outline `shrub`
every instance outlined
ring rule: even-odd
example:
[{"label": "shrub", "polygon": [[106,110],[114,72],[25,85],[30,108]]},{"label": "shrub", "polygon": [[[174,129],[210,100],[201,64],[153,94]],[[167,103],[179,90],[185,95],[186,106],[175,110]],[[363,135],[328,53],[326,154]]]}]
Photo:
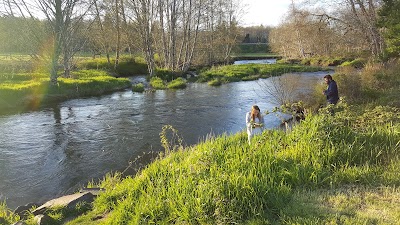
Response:
[{"label": "shrub", "polygon": [[360,58],[356,58],[358,59],[355,59],[349,62],[350,61],[347,61],[341,64],[340,66],[344,67],[345,66],[349,66],[359,69],[363,68],[366,65],[367,61],[367,60]]},{"label": "shrub", "polygon": [[351,67],[347,67],[343,68],[339,68],[335,74],[334,78],[337,82],[338,87],[339,91],[339,96],[346,96],[346,98],[349,102],[353,102],[360,98],[361,96],[361,78],[360,73]]},{"label": "shrub", "polygon": [[169,82],[173,80],[176,77],[173,71],[166,69],[157,68],[155,72],[155,76],[159,77],[160,78],[165,81]]},{"label": "shrub", "polygon": [[18,215],[14,214],[11,210],[7,208],[7,206],[5,202],[0,202],[0,224],[12,224],[16,222],[20,219]]},{"label": "shrub", "polygon": [[132,90],[135,92],[140,92],[140,93],[144,91],[144,85],[142,83],[138,83],[138,84],[133,85]]},{"label": "shrub", "polygon": [[170,89],[182,89],[186,87],[186,83],[187,81],[183,78],[180,77],[168,83],[167,87]]},{"label": "shrub", "polygon": [[[120,58],[120,60],[115,72],[120,76],[129,76],[136,75],[141,74],[139,75],[147,74],[147,64],[139,57],[131,57],[125,56]],[[107,58],[103,57],[102,58],[88,59],[83,60],[77,63],[77,68],[80,69],[103,70],[110,71],[114,71],[114,67],[115,59],[111,59],[110,63],[108,63]]]},{"label": "shrub", "polygon": [[160,89],[158,90],[166,89],[166,85],[165,85],[163,80],[161,78],[157,77],[152,77],[150,80],[150,85],[155,89]]}]

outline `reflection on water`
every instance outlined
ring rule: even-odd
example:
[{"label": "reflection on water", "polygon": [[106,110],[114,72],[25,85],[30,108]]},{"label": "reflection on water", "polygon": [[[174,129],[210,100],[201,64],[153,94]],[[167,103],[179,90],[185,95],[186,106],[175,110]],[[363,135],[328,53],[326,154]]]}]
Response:
[{"label": "reflection on water", "polygon": [[[177,130],[187,145],[194,145],[208,134],[236,133],[244,130],[246,113],[253,104],[258,104],[262,111],[271,110],[275,105],[271,103],[271,96],[265,93],[257,81],[231,83],[217,87],[197,83],[189,84],[186,89],[174,91],[169,90],[140,94],[128,90],[100,97],[71,100],[37,111],[0,117],[0,200],[6,199],[8,206],[12,208],[31,202],[42,202],[54,197],[73,192],[93,179],[97,180],[110,171],[122,171],[134,160],[144,152],[161,151],[159,134],[164,125],[171,125]],[[306,85],[312,80],[320,80],[326,72],[297,74],[299,82]],[[267,129],[276,127],[281,123],[275,115],[270,114],[265,117]]]}]

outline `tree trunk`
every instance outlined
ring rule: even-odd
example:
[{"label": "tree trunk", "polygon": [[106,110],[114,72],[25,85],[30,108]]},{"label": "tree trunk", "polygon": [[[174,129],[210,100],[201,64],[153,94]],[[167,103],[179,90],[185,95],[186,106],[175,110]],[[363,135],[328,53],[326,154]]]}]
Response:
[{"label": "tree trunk", "polygon": [[117,37],[116,54],[115,62],[114,66],[114,70],[116,71],[119,63],[120,53],[121,36],[120,31],[120,26],[119,9],[119,0],[115,0],[115,5],[116,21]]}]

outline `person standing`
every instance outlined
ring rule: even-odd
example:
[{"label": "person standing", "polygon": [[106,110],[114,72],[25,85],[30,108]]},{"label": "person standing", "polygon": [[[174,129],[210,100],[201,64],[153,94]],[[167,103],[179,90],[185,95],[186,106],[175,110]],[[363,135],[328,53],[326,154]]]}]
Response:
[{"label": "person standing", "polygon": [[324,76],[324,78],[325,83],[328,85],[328,88],[323,92],[327,99],[327,102],[330,104],[336,104],[338,101],[339,100],[338,89],[336,82],[333,80],[331,75],[328,75]]},{"label": "person standing", "polygon": [[249,144],[251,144],[251,140],[253,136],[257,134],[261,134],[263,130],[264,126],[264,119],[262,115],[261,114],[260,108],[256,105],[253,105],[251,109],[251,111],[246,113],[246,125],[247,129],[248,139]]}]

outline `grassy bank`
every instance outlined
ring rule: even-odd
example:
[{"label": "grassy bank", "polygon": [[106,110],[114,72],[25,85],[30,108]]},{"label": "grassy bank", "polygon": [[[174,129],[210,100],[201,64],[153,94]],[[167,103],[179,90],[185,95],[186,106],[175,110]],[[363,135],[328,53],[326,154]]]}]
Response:
[{"label": "grassy bank", "polygon": [[[166,155],[153,163],[134,177],[121,178],[118,174],[108,177],[99,185],[107,190],[96,199],[91,212],[67,224],[228,224],[232,223],[245,224],[323,224],[340,221],[346,221],[350,224],[366,223],[385,224],[395,223],[399,218],[400,205],[385,208],[391,216],[385,217],[379,214],[389,194],[399,197],[399,191],[396,187],[400,184],[399,169],[400,112],[397,108],[375,107],[367,109],[345,107],[333,117],[324,113],[308,117],[290,132],[278,130],[270,130],[255,138],[252,146],[248,146],[246,134],[242,133],[231,136],[223,136],[210,139],[193,147],[185,148],[179,145],[171,146],[164,146],[167,150]],[[369,120],[371,114],[380,115],[380,120]],[[358,207],[369,209],[374,213],[363,213]],[[356,196],[365,196],[363,201]]]},{"label": "grassy bank", "polygon": [[251,80],[255,80],[261,78],[266,78],[272,76],[277,76],[285,73],[296,72],[312,72],[324,70],[323,68],[300,65],[288,64],[247,64],[243,65],[231,65],[215,67],[200,72],[198,80],[200,82],[214,82],[219,81],[219,83],[225,83],[243,81]]},{"label": "grassy bank", "polygon": [[[120,173],[107,175],[99,184],[89,184],[105,188],[105,192],[100,194],[87,213],[66,223],[70,225],[79,224],[257,224],[397,224],[400,219],[400,176],[400,160],[399,156],[400,146],[399,74],[398,64],[389,69],[385,66],[369,66],[361,73],[357,70],[340,70],[333,76],[338,82],[341,95],[354,104],[348,105],[342,100],[335,108],[335,115],[331,116],[328,109],[324,108],[317,113],[309,113],[305,119],[286,132],[282,130],[268,130],[253,139],[253,144],[249,146],[244,132],[233,135],[225,135],[209,138],[195,146],[187,147],[181,145],[177,131],[169,127],[161,133],[161,141],[166,151],[158,159],[134,176],[123,177]],[[6,224],[19,220],[8,213],[2,213],[0,209]],[[54,224],[63,224],[67,215],[58,215],[54,219]],[[31,218],[27,223],[34,224]]]},{"label": "grassy bank", "polygon": [[80,97],[98,95],[111,92],[116,90],[120,90],[132,86],[129,80],[125,78],[117,78],[110,76],[107,72],[98,70],[81,70],[72,72],[72,78],[58,78],[58,85],[51,85],[49,75],[46,73],[0,73],[0,105],[1,113],[12,111],[23,111],[37,108],[46,103]]}]

